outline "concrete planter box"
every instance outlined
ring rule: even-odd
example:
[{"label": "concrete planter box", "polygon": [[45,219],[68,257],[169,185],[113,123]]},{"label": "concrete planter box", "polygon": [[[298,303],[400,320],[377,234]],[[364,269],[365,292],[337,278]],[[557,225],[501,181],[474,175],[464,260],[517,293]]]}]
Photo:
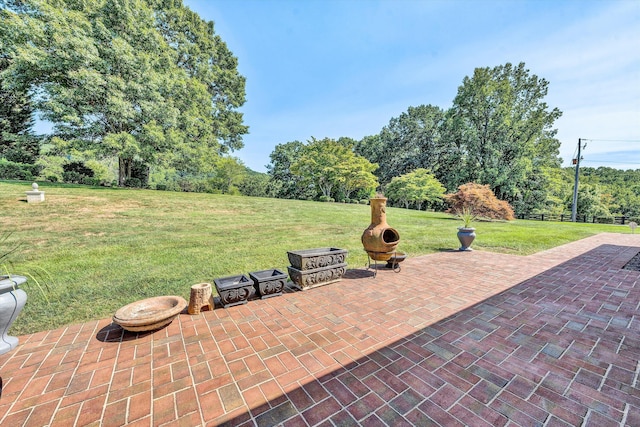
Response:
[{"label": "concrete planter box", "polygon": [[307,270],[301,270],[291,266],[288,267],[289,275],[294,283],[302,290],[304,290],[336,282],[340,280],[346,271],[347,263],[340,263],[338,264]]},{"label": "concrete planter box", "polygon": [[262,299],[264,299],[281,295],[287,280],[287,275],[281,271],[276,269],[272,269],[268,270],[264,270],[255,272],[250,272],[249,276],[253,281],[255,287]]},{"label": "concrete planter box", "polygon": [[245,275],[237,275],[214,279],[214,283],[224,308],[226,308],[247,303],[248,300],[256,294],[256,292],[253,281],[249,280]]},{"label": "concrete planter box", "polygon": [[317,248],[313,249],[291,251],[287,252],[289,261],[294,269],[301,270],[310,270],[344,263],[347,255],[348,251],[344,249],[334,248]]}]

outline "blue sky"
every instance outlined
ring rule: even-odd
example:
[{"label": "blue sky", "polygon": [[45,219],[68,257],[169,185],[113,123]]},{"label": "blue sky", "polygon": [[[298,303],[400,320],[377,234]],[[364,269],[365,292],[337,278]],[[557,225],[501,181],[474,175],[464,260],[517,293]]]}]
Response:
[{"label": "blue sky", "polygon": [[392,117],[397,117],[410,106],[430,104],[449,109],[464,77],[472,75],[475,68],[525,62],[530,72],[549,81],[548,105],[564,112],[556,124],[564,164],[569,166],[579,138],[589,139],[583,154],[583,166],[640,169],[640,0],[532,0],[447,0],[184,0],[187,5],[205,19],[215,21],[215,29],[239,60],[239,70],[247,79],[247,103],[241,108],[251,132],[244,137],[245,148],[233,153],[252,169],[263,172],[275,145],[289,141],[342,136],[357,139],[379,133]]}]

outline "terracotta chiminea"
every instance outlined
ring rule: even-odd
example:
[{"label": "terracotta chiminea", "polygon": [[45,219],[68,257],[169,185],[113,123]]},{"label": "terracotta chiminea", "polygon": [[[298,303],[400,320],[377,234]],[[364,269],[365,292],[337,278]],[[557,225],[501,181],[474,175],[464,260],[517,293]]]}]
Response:
[{"label": "terracotta chiminea", "polygon": [[379,197],[370,199],[371,211],[371,223],[368,228],[364,231],[361,238],[364,248],[371,259],[379,261],[387,261],[393,256],[400,240],[399,233],[388,225],[386,219],[386,203],[387,199],[383,197]]}]

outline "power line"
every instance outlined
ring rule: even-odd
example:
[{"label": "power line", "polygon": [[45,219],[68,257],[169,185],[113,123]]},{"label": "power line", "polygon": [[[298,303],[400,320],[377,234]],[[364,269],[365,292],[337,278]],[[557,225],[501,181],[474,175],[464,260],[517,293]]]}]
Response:
[{"label": "power line", "polygon": [[582,139],[587,141],[604,142],[640,142],[640,140],[624,140],[606,139]]},{"label": "power line", "polygon": [[628,162],[610,161],[592,160],[588,160],[582,159],[582,162],[589,163],[596,163],[594,162],[603,163],[623,164],[636,165],[640,165],[640,163]]}]

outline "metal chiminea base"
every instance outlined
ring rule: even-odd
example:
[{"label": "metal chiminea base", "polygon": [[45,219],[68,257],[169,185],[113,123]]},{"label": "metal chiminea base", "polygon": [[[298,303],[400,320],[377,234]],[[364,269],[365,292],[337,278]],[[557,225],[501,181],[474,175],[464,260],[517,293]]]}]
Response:
[{"label": "metal chiminea base", "polygon": [[390,255],[383,268],[391,269],[397,273],[401,271],[400,265],[399,264],[406,259],[407,256],[406,253],[397,251],[392,252],[382,253],[366,251],[368,258],[368,263],[367,267],[368,271],[372,267],[371,260],[373,259],[374,263],[373,267],[374,273],[374,278],[376,277],[378,268],[378,263],[377,258],[380,257],[375,255]]}]

